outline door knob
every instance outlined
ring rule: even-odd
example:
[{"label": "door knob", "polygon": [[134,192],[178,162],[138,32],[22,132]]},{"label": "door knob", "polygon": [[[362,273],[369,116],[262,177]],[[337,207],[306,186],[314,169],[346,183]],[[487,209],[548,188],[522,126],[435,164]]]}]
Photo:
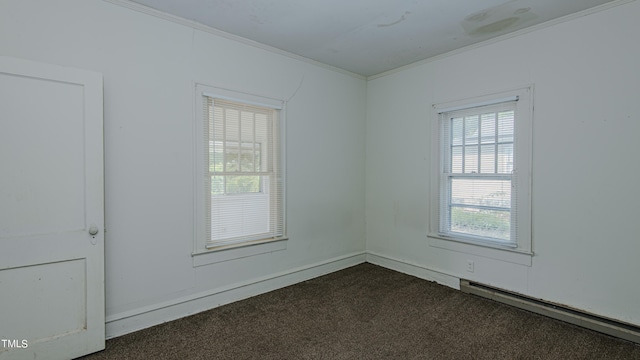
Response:
[{"label": "door knob", "polygon": [[93,236],[96,235],[99,231],[98,227],[94,224],[92,224],[89,229],[89,234]]}]

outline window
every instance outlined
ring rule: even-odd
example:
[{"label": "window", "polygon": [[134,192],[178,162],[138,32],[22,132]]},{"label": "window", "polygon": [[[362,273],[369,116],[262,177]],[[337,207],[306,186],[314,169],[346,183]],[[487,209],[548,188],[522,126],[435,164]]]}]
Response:
[{"label": "window", "polygon": [[262,243],[281,239],[285,237],[283,173],[281,123],[282,102],[270,99],[235,93],[229,91],[198,86],[198,93],[201,108],[202,140],[197,150],[200,154],[197,167],[201,183],[196,185],[199,211],[198,217],[204,218],[197,226],[197,252]]},{"label": "window", "polygon": [[[224,195],[250,193],[259,193],[263,192],[263,176],[254,175],[260,171],[263,155],[261,151],[262,142],[251,142],[217,141],[209,139],[209,157],[207,161],[212,176],[211,181],[211,191],[212,195]],[[241,176],[237,175],[238,163]],[[223,174],[231,174],[226,176]]]},{"label": "window", "polygon": [[452,103],[435,105],[434,143],[436,144],[434,163],[437,180],[432,188],[432,198],[437,200],[432,206],[432,236],[440,238],[524,252],[531,252],[530,207],[530,155],[531,121],[530,88],[512,92]]}]

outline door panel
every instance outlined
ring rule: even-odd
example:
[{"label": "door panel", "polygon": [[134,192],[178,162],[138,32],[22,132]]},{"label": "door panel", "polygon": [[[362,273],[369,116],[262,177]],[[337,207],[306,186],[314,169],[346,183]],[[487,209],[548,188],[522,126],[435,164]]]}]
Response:
[{"label": "door panel", "polygon": [[[104,234],[102,76],[96,73],[4,57],[0,57],[0,339],[8,340],[0,343],[0,359],[67,359],[104,349]],[[99,231],[94,234],[89,231],[92,225]]]},{"label": "door panel", "polygon": [[[0,191],[3,205],[0,209],[0,236],[5,237],[57,232],[69,230],[80,230],[84,228],[84,196],[83,191],[85,179],[83,121],[83,87],[79,85],[28,78],[0,73],[0,98],[2,102],[2,131],[0,135],[0,161],[3,165],[3,187]],[[64,119],[63,127],[57,119]],[[4,114],[15,114],[9,117]]]},{"label": "door panel", "polygon": [[[24,321],[13,321],[11,331],[13,338],[27,340],[29,345],[34,345],[40,341],[48,339],[58,334],[70,334],[83,331],[86,325],[86,308],[84,298],[86,290],[86,259],[78,259],[52,263],[47,263],[4,270],[0,272],[0,281],[3,291],[20,300],[12,305],[12,312],[18,314],[28,314],[33,317],[48,320],[39,322],[37,327]],[[55,312],[51,311],[51,300],[49,295],[57,292],[60,296],[56,299]]]}]

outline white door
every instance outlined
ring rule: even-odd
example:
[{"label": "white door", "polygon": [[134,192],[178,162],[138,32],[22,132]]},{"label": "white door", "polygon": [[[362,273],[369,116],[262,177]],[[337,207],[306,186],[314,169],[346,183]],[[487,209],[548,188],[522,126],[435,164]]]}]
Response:
[{"label": "white door", "polygon": [[103,349],[105,342],[104,293],[104,232],[102,75],[97,73],[0,56],[0,359],[70,359]]}]

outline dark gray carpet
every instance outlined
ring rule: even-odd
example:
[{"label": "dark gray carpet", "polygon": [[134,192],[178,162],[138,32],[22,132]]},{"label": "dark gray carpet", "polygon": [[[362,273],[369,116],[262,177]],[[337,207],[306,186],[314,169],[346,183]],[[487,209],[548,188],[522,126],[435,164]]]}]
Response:
[{"label": "dark gray carpet", "polygon": [[107,359],[640,359],[640,346],[635,344],[518,309],[370,264],[363,264],[268,293],[107,341],[106,350],[83,358],[92,360]]}]

